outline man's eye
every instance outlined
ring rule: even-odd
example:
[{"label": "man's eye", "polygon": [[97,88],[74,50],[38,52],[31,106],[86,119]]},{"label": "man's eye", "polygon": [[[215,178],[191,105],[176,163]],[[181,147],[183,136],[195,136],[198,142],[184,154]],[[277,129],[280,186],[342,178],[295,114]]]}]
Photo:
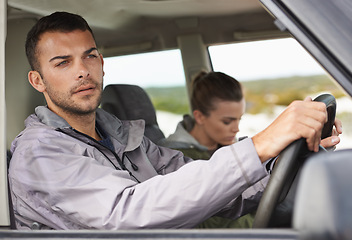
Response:
[{"label": "man's eye", "polygon": [[68,63],[68,61],[64,60],[66,61],[62,61],[55,65],[58,66],[56,67],[62,66]]},{"label": "man's eye", "polygon": [[87,58],[97,58],[97,55],[93,54],[91,54],[87,56],[89,57]]}]

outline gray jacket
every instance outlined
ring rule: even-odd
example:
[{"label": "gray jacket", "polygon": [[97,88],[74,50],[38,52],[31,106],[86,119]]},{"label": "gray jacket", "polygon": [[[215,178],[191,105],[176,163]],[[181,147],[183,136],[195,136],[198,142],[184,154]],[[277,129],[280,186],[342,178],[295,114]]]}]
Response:
[{"label": "gray jacket", "polygon": [[188,132],[192,130],[192,129],[194,125],[193,120],[190,115],[187,114],[183,116],[183,121],[179,122],[174,133],[168,136],[166,140],[163,142],[163,146],[176,149],[188,149],[195,148],[199,150],[200,151],[208,151],[207,147],[202,145]]},{"label": "gray jacket", "polygon": [[11,147],[12,157],[9,170],[9,179],[17,227],[23,229],[31,228],[35,222],[43,229],[127,229],[150,228],[190,228],[217,213],[236,218],[252,209],[257,203],[263,190],[268,175],[257,155],[251,139],[219,149],[209,161],[193,161],[177,151],[157,146],[144,137],[144,121],[121,121],[100,109],[97,112],[97,125],[102,126],[109,135],[116,152],[110,150],[91,138],[71,128],[66,121],[45,107],[38,107],[33,115],[29,116],[25,121],[26,128],[14,140]]}]

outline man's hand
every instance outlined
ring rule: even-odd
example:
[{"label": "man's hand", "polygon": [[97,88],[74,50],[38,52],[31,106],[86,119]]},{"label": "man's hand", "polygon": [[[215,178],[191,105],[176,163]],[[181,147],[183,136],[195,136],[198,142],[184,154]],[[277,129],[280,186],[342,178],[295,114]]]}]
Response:
[{"label": "man's hand", "polygon": [[336,119],[334,124],[335,128],[333,128],[332,132],[332,136],[324,139],[322,139],[320,144],[325,148],[329,148],[333,147],[339,143],[340,141],[339,134],[342,134],[342,124],[340,120]]},{"label": "man's hand", "polygon": [[325,122],[327,122],[326,104],[319,102],[313,102],[309,97],[302,101],[294,101],[275,119],[273,123],[268,126],[265,130],[255,135],[252,139],[258,155],[262,162],[268,160],[269,158],[277,156],[284,148],[294,141],[301,138],[305,138],[308,146],[309,150],[317,152],[319,150],[319,146],[321,139],[321,133]]}]

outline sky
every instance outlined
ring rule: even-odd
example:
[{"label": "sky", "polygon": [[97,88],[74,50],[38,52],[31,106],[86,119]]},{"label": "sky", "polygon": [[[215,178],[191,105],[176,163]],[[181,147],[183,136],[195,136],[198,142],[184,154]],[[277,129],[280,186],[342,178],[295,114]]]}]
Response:
[{"label": "sky", "polygon": [[[312,75],[319,74],[324,74],[324,70],[320,66],[294,39],[288,38],[286,39],[271,40],[243,43],[221,45],[209,47],[209,51],[213,65],[214,71],[221,71],[236,78],[238,81],[246,81],[269,78]],[[110,58],[105,58],[105,63],[104,67],[105,75],[105,86],[112,83],[124,83],[140,85],[141,87],[162,86],[175,86],[184,85],[185,80],[181,58],[181,54],[179,50],[171,50],[167,51]]]}]

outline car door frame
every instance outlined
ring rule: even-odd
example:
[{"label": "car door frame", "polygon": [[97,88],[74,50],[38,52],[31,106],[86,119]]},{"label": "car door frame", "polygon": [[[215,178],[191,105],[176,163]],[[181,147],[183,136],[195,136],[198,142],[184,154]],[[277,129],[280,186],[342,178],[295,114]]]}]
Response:
[{"label": "car door frame", "polygon": [[7,0],[0,0],[0,63],[0,227],[10,227],[10,218],[9,209],[7,179],[7,167],[6,134],[6,116],[5,93],[5,47],[7,28]]}]

